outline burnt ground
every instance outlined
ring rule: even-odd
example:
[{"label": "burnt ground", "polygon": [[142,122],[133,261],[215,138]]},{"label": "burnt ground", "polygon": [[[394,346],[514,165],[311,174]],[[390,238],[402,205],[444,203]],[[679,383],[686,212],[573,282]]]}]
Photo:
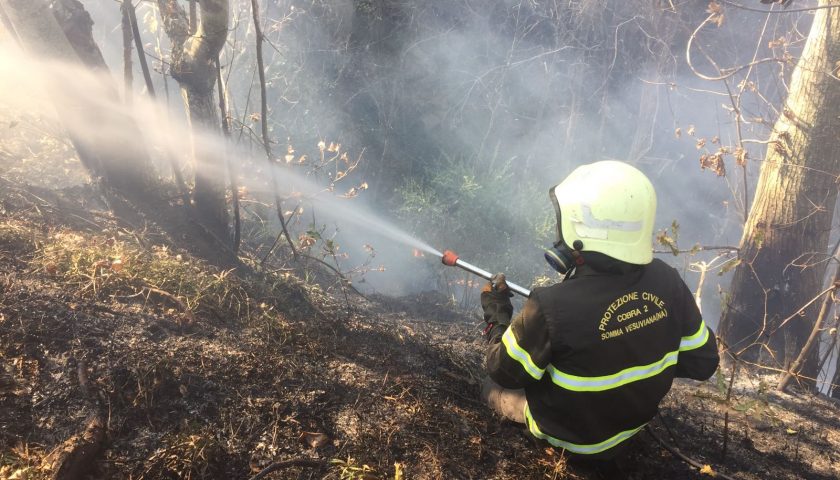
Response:
[{"label": "burnt ground", "polygon": [[[433,293],[401,298],[349,296],[349,303],[333,282],[305,283],[295,270],[238,277],[186,256],[148,225],[142,232],[131,231],[97,207],[90,187],[71,187],[53,193],[4,179],[0,185],[0,479],[36,479],[50,475],[44,460],[52,450],[83,429],[93,412],[102,412],[107,433],[88,478],[192,478],[247,479],[273,461],[315,459],[317,463],[281,468],[267,478],[568,479],[616,478],[589,468],[567,464],[562,453],[533,445],[518,426],[498,419],[477,401],[483,360],[478,316],[450,309],[446,298]],[[651,425],[653,432],[714,471],[740,479],[831,479],[840,477],[840,423],[837,404],[805,394],[772,394],[773,379],[740,373],[730,402],[724,401],[727,381],[677,383]],[[709,477],[675,458],[644,431],[635,439],[632,454],[618,466],[629,479]],[[80,384],[80,371],[86,373],[90,389]]]}]

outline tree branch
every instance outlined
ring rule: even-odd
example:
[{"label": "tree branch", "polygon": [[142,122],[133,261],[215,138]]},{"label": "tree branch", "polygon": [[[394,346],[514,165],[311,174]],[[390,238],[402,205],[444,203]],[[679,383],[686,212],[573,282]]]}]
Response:
[{"label": "tree branch", "polygon": [[260,83],[261,103],[261,127],[262,141],[271,174],[272,184],[277,215],[280,222],[283,233],[287,240],[293,254],[293,258],[297,259],[298,253],[290,235],[282,208],[282,201],[279,194],[278,187],[276,168],[272,159],[270,143],[268,132],[268,115],[266,85],[263,56],[262,45],[264,38],[259,18],[259,7],[258,0],[251,0],[252,12],[254,24],[256,40],[256,45],[257,67]]}]

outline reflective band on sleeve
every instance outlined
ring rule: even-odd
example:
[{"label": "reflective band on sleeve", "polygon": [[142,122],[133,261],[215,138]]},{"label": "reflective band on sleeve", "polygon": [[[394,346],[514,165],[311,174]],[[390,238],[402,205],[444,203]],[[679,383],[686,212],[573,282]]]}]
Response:
[{"label": "reflective band on sleeve", "polygon": [[682,351],[692,350],[700,347],[705,344],[709,337],[709,331],[702,319],[701,320],[700,327],[696,333],[690,336],[681,338],[679,350]]},{"label": "reflective band on sleeve", "polygon": [[574,453],[581,454],[596,454],[614,447],[626,440],[630,438],[643,428],[645,424],[633,429],[620,432],[606,440],[595,444],[577,444],[558,439],[542,432],[533,418],[527,404],[525,410],[525,418],[530,432],[535,437],[546,441],[555,447],[562,448]]},{"label": "reflective band on sleeve", "polygon": [[547,366],[549,373],[554,384],[564,389],[582,392],[602,391],[617,388],[626,384],[652,377],[662,372],[669,367],[676,364],[679,351],[667,352],[660,360],[650,364],[628,368],[611,375],[592,377],[585,377],[568,374],[557,369],[552,365]]},{"label": "reflective band on sleeve", "polygon": [[543,376],[546,370],[538,367],[532,360],[530,354],[519,346],[515,337],[512,327],[508,327],[502,338],[503,343],[509,356],[520,363],[527,373],[536,380],[540,380]]}]

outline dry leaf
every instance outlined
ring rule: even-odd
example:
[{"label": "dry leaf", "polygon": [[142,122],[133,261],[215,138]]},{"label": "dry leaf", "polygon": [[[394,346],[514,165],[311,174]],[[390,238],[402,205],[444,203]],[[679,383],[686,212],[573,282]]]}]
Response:
[{"label": "dry leaf", "polygon": [[714,477],[716,476],[716,472],[714,472],[710,465],[705,465],[700,469],[700,473]]},{"label": "dry leaf", "polygon": [[121,259],[119,258],[115,258],[111,263],[110,267],[112,271],[116,272],[120,272],[123,268],[123,263]]}]

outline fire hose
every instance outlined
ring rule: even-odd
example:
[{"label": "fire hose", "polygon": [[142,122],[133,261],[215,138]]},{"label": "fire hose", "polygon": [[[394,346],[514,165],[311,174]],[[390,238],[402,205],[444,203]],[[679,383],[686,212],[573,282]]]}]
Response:
[{"label": "fire hose", "polygon": [[[456,253],[450,250],[445,250],[442,256],[442,264],[449,266],[456,266],[485,279],[491,282],[494,282],[494,275],[489,272],[462,260],[459,257]],[[512,291],[527,298],[530,297],[531,291],[512,282],[506,281],[508,288]]]}]

